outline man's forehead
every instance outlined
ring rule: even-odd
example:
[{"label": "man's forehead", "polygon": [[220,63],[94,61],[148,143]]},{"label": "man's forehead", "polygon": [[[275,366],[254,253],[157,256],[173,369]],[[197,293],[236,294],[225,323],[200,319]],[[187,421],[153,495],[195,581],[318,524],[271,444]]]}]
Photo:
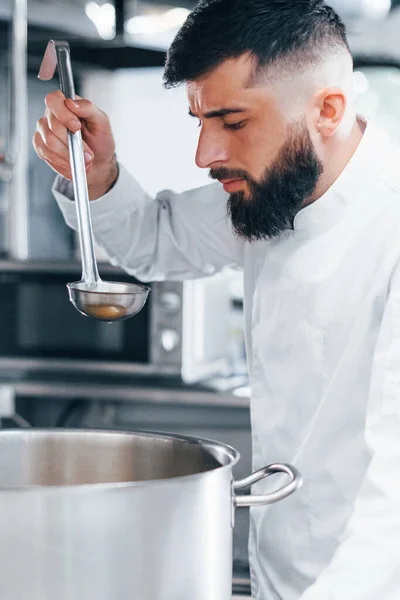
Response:
[{"label": "man's forehead", "polygon": [[198,105],[198,106],[207,105],[210,109],[227,104],[231,104],[235,100],[244,100],[249,99],[251,89],[248,84],[253,79],[255,67],[254,59],[250,55],[246,54],[236,58],[228,59],[221,63],[211,71],[195,80],[187,82],[186,86],[189,103],[192,107]]},{"label": "man's forehead", "polygon": [[236,58],[229,58],[220,63],[206,74],[192,81],[187,82],[188,87],[204,87],[213,86],[223,83],[230,85],[234,85],[238,87],[246,87],[246,84],[251,76],[254,72],[254,60],[250,55],[246,54]]}]

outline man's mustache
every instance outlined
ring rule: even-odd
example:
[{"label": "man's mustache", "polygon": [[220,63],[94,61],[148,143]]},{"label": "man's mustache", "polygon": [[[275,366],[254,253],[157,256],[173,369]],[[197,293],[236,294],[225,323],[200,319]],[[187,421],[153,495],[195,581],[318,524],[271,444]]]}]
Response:
[{"label": "man's mustache", "polygon": [[211,179],[220,180],[224,180],[243,179],[248,181],[250,178],[248,174],[245,170],[241,170],[237,169],[238,170],[224,168],[224,167],[214,169],[210,169],[209,176]]}]

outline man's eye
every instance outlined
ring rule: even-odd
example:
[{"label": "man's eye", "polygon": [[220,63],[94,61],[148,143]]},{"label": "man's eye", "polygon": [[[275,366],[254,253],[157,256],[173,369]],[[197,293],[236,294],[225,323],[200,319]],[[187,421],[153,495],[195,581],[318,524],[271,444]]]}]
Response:
[{"label": "man's eye", "polygon": [[234,130],[238,130],[244,127],[245,123],[245,121],[239,121],[241,122],[233,123],[224,123],[224,127],[225,129]]}]

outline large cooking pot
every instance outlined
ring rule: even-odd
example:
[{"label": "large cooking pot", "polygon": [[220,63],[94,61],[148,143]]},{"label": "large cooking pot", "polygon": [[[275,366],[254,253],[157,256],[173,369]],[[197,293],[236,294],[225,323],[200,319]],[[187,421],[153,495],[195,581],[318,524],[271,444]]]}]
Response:
[{"label": "large cooking pot", "polygon": [[[232,580],[232,531],[235,508],[269,504],[290,496],[302,483],[297,469],[288,465],[273,465],[260,470],[244,480],[233,482],[232,469],[239,459],[238,451],[221,443],[189,437],[140,432],[111,432],[88,430],[18,430],[0,432],[0,597],[9,600],[230,600]],[[235,493],[274,473],[288,474],[289,482],[275,492],[260,496],[240,496]]]}]

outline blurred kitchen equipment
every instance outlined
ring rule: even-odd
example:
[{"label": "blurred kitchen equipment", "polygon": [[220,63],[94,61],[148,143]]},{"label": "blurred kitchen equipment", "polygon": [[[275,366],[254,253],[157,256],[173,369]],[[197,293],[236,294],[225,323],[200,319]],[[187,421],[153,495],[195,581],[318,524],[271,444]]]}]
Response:
[{"label": "blurred kitchen equipment", "polygon": [[[3,308],[0,312],[0,370],[7,373],[14,372],[20,377],[26,372],[33,370],[45,377],[70,372],[99,376],[110,374],[126,377],[137,376],[173,376],[190,383],[229,372],[230,274],[226,272],[211,277],[183,282],[152,282],[149,300],[136,318],[117,322],[111,327],[105,322],[95,319],[83,319],[69,301],[63,285],[78,278],[80,274],[79,264],[74,262],[0,261],[0,294]],[[131,275],[104,263],[101,268],[109,281],[135,282]]]},{"label": "blurred kitchen equipment", "polygon": [[3,157],[0,157],[0,179],[7,184],[7,194],[8,200],[0,217],[3,222],[2,228],[2,238],[8,237],[6,241],[2,239],[1,247],[3,251],[7,248],[10,256],[17,259],[24,260],[28,258],[28,149],[27,145],[28,125],[27,76],[27,0],[13,0],[10,80],[9,115],[8,121],[9,129],[6,137]]},{"label": "blurred kitchen equipment", "polygon": [[[230,600],[232,592],[232,530],[236,507],[261,506],[284,499],[301,486],[301,478],[296,468],[286,465],[271,465],[240,481],[233,482],[232,468],[239,460],[238,451],[221,443],[190,437],[141,432],[123,433],[87,430],[20,430],[0,432],[0,571],[4,598],[43,598],[99,600],[114,598],[145,598],[149,600]],[[257,496],[239,496],[234,493],[247,488],[273,474],[287,474],[291,480],[274,492]]]},{"label": "blurred kitchen equipment", "polygon": [[[94,250],[93,234],[91,224],[88,192],[81,131],[73,133],[68,131],[71,167],[78,220],[82,262],[82,281],[68,283],[69,297],[76,309],[84,315],[109,322],[130,318],[139,312],[143,308],[150,290],[147,286],[129,283],[107,282],[100,280]],[[59,73],[61,90],[66,98],[75,99],[75,91],[70,56],[69,46],[67,42],[50,40],[47,46],[39,74],[39,79],[47,81],[52,79],[57,66]]]},{"label": "blurred kitchen equipment", "polygon": [[16,397],[15,390],[14,386],[0,383],[0,427],[3,427],[3,419],[8,419],[16,425],[20,427],[30,427],[29,422],[16,412]]},{"label": "blurred kitchen equipment", "polygon": [[[63,383],[60,378],[46,381],[39,376],[33,374],[16,383],[10,379],[8,384],[4,384],[6,394],[15,396],[15,408],[33,427],[40,428],[94,429],[127,431],[159,431],[175,435],[180,434],[198,438],[212,439],[234,447],[240,454],[240,460],[232,470],[235,480],[244,479],[252,470],[252,447],[249,402],[230,393],[218,393],[200,386],[189,386],[175,381],[171,386],[163,379],[152,378],[147,386],[143,380],[135,381],[134,377],[124,385],[116,383],[115,378],[107,375],[90,383],[82,381],[83,377],[67,375]],[[235,516],[235,526],[233,530],[233,567],[234,589],[238,591],[238,584],[241,579],[241,591],[249,587],[249,577],[248,541],[250,516],[248,510],[238,510]],[[2,427],[13,427],[14,423],[5,418]],[[134,323],[130,320],[123,323]],[[7,410],[12,414],[15,410]],[[79,314],[73,311],[79,319]]]}]

